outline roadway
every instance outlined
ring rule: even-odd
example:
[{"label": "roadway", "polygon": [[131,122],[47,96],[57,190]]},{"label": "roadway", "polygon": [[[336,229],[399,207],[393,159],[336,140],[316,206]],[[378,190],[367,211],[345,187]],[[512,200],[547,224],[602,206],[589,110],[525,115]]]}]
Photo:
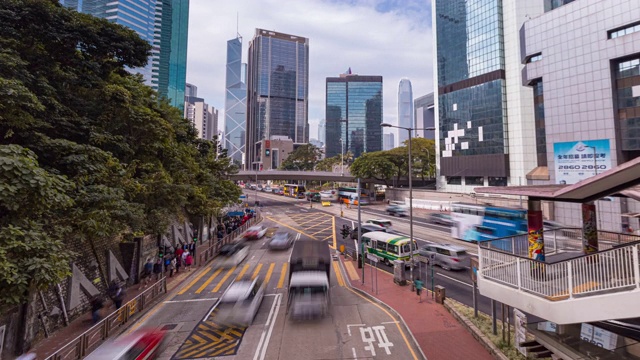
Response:
[{"label": "roadway", "polygon": [[[333,242],[333,222],[309,234],[310,227],[296,226],[302,212],[296,205],[266,199],[262,225],[270,229],[263,239],[248,242],[250,249],[249,257],[233,269],[217,270],[210,265],[202,268],[181,286],[176,289],[160,304],[152,309],[127,332],[130,333],[141,328],[161,328],[167,331],[167,345],[158,358],[180,360],[224,357],[228,359],[329,359],[362,358],[417,359],[418,350],[407,339],[406,329],[389,313],[376,304],[347,287],[338,262],[334,262],[331,278],[331,314],[321,320],[306,322],[290,321],[286,313],[289,251],[276,252],[267,250],[268,236],[277,230],[286,231],[296,238]],[[252,325],[248,327],[226,327],[216,321],[216,302],[234,279],[252,279],[259,276],[264,281],[266,294]]]}]

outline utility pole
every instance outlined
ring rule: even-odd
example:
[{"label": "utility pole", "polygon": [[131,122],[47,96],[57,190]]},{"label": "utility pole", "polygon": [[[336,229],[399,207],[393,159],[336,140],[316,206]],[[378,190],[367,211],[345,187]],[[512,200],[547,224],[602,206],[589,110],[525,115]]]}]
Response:
[{"label": "utility pole", "polygon": [[357,199],[358,203],[357,207],[358,213],[358,232],[359,246],[360,248],[359,253],[361,254],[362,268],[362,282],[364,285],[365,263],[365,250],[362,241],[362,234],[361,225],[362,227],[361,218],[361,208],[360,203],[361,181],[359,177],[357,180]]}]

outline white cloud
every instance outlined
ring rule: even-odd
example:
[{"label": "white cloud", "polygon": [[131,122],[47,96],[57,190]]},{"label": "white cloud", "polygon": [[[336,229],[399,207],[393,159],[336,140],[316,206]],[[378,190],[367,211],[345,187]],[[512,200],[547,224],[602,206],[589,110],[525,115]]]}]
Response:
[{"label": "white cloud", "polygon": [[433,92],[432,69],[432,40],[430,22],[429,1],[423,0],[408,1],[352,0],[346,2],[310,0],[190,0],[190,12],[187,81],[198,86],[198,95],[220,110],[220,120],[224,118],[224,104],[226,52],[226,42],[236,36],[236,15],[239,19],[238,31],[243,37],[243,62],[246,62],[248,44],[253,37],[256,27],[309,38],[310,59],[309,66],[309,120],[324,119],[325,77],[336,77],[351,67],[353,72],[362,75],[382,75],[384,84],[384,122],[395,122],[397,117],[397,90],[400,79],[406,77],[412,81],[414,98]]}]

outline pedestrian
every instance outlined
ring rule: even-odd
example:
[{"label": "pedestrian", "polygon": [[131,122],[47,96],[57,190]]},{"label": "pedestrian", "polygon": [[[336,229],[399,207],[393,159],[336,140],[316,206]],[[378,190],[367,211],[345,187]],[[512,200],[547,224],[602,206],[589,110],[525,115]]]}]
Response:
[{"label": "pedestrian", "polygon": [[193,262],[193,258],[191,254],[187,250],[187,255],[185,259],[185,266],[188,271],[190,271],[190,268]]},{"label": "pedestrian", "polygon": [[174,257],[173,256],[170,260],[168,268],[170,275],[168,276],[172,277],[175,269],[176,269],[176,258]]},{"label": "pedestrian", "polygon": [[153,271],[153,263],[151,259],[152,258],[147,258],[147,259],[144,265],[143,270],[141,274],[142,286],[141,288],[146,288],[146,287],[151,280],[151,278]]},{"label": "pedestrian", "polygon": [[100,311],[103,307],[103,301],[101,297],[102,296],[97,295],[93,297],[92,298],[90,302],[92,311],[92,318],[93,324],[96,324],[101,320]]},{"label": "pedestrian", "polygon": [[163,265],[161,259],[158,259],[154,265],[153,268],[153,272],[155,275],[155,277],[156,281],[160,280],[162,273]]},{"label": "pedestrian", "polygon": [[174,257],[175,263],[175,270],[176,274],[179,273],[179,270],[182,265],[182,258],[176,255],[175,259]]},{"label": "pedestrian", "polygon": [[124,299],[124,291],[121,285],[115,279],[113,280],[112,280],[111,284],[108,290],[109,295],[116,307],[116,310],[120,308]]},{"label": "pedestrian", "polygon": [[181,258],[184,251],[181,246],[178,246],[177,251],[176,249],[175,254],[177,258]]}]

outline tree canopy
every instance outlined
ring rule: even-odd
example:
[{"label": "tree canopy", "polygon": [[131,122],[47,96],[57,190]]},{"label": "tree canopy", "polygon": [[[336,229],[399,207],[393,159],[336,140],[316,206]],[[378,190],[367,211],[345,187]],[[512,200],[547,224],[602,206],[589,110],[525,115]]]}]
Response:
[{"label": "tree canopy", "polygon": [[0,293],[0,305],[24,301],[30,289],[59,282],[68,274],[68,259],[56,251],[68,237],[76,237],[91,245],[98,239],[116,241],[116,236],[137,232],[160,234],[166,231],[172,217],[181,214],[205,216],[237,201],[241,190],[225,177],[236,170],[217,141],[200,140],[191,123],[144,83],[141,75],[134,75],[125,69],[145,66],[152,47],[133,31],[117,24],[66,9],[54,0],[5,0],[0,3],[0,164],[4,176],[0,185],[0,246],[0,267],[3,271],[0,286],[4,287],[16,268],[43,268],[12,280],[21,290],[12,294]]},{"label": "tree canopy", "polygon": [[322,155],[322,150],[311,144],[304,144],[299,146],[291,153],[288,156],[281,164],[280,168],[284,170],[290,170],[307,171],[314,170],[315,165],[317,164]]}]

